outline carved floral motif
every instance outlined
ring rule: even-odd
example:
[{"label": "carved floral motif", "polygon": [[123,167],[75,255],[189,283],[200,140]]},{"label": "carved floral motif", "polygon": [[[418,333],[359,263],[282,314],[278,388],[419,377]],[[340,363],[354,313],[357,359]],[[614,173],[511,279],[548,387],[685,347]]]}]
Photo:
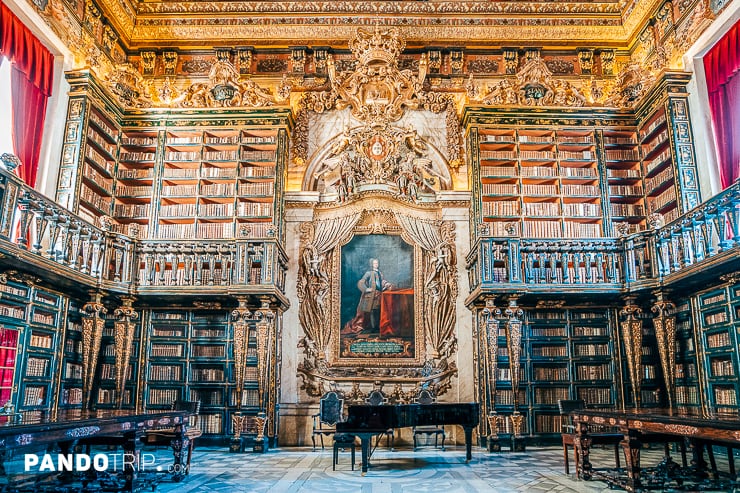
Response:
[{"label": "carved floral motif", "polygon": [[219,59],[211,66],[208,83],[195,83],[188,88],[180,105],[186,107],[260,107],[275,105],[275,99],[267,90],[263,89],[250,79],[241,79],[239,72],[228,59]]},{"label": "carved floral motif", "polygon": [[482,96],[477,96],[479,91],[473,90],[472,98],[477,99],[484,104],[511,106],[557,106],[580,107],[586,105],[587,101],[579,89],[566,80],[555,79],[542,58],[535,56],[523,66],[515,76],[502,79],[496,85],[487,87]]}]

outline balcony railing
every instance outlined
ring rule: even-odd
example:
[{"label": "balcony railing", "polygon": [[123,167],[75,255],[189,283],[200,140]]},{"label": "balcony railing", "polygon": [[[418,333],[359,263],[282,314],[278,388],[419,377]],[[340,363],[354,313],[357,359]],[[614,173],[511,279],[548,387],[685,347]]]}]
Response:
[{"label": "balcony railing", "polygon": [[467,259],[471,291],[506,290],[525,288],[529,290],[561,288],[576,291],[586,289],[610,290],[624,288],[633,283],[653,284],[670,281],[672,277],[685,273],[690,269],[701,269],[712,258],[714,262],[737,259],[740,252],[740,180],[726,190],[665,226],[656,224],[654,229],[618,238],[588,239],[543,239],[482,237],[477,240]]},{"label": "balcony railing", "polygon": [[169,291],[185,288],[218,286],[241,287],[268,287],[284,292],[287,257],[276,239],[255,239],[192,241],[137,240],[111,231],[109,218],[104,218],[101,226],[95,225],[64,208],[24,184],[18,177],[0,167],[0,249],[19,260],[76,280],[91,287],[99,286],[114,291],[131,292],[131,285],[144,291],[153,291],[166,286]]}]

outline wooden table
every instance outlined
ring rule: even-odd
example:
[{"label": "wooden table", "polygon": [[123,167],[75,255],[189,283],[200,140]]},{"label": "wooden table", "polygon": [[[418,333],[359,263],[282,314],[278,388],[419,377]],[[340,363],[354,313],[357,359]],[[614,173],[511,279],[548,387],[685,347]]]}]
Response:
[{"label": "wooden table", "polygon": [[678,437],[677,441],[684,437],[690,441],[693,453],[692,466],[698,474],[705,474],[707,464],[703,458],[703,447],[708,444],[721,444],[740,447],[740,420],[737,415],[728,415],[709,413],[702,415],[683,413],[661,409],[630,410],[626,411],[585,409],[574,411],[571,415],[576,428],[576,447],[579,457],[578,477],[587,480],[592,479],[593,471],[589,456],[591,441],[589,437],[589,429],[595,426],[604,427],[614,427],[624,434],[624,439],[621,443],[625,453],[627,478],[626,484],[619,484],[629,491],[638,491],[642,489],[640,474],[640,462],[641,436],[648,433],[654,433]]},{"label": "wooden table", "polygon": [[[47,412],[25,412],[21,422],[11,419],[0,420],[0,467],[4,472],[3,459],[12,451],[38,451],[43,454],[44,447],[56,445],[63,454],[70,453],[75,445],[87,443],[121,445],[125,454],[134,454],[139,457],[142,446],[141,438],[147,430],[166,428],[175,428],[176,438],[172,443],[175,465],[173,469],[175,475],[181,478],[186,473],[181,465],[187,462],[182,452],[187,453],[188,439],[185,435],[189,421],[189,413],[185,411],[160,411],[145,413],[115,410],[107,411],[94,411],[66,410],[54,414]],[[132,464],[121,464],[125,481],[124,491],[134,491],[134,485],[139,471]]]}]

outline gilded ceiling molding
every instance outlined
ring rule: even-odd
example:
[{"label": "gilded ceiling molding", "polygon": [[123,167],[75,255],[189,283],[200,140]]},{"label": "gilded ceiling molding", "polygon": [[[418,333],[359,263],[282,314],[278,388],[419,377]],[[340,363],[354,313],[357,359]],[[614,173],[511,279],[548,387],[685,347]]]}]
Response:
[{"label": "gilded ceiling molding", "polygon": [[547,14],[622,14],[621,8],[618,2],[554,2],[534,1],[524,2],[450,1],[428,2],[384,2],[380,3],[359,1],[325,2],[185,2],[154,1],[139,3],[138,12],[140,16],[155,14],[204,14],[235,13],[256,16],[268,16],[276,14],[314,14],[318,15],[333,14],[363,14],[367,15],[392,14],[404,15],[408,14],[441,16],[459,14],[526,14],[530,15]]},{"label": "gilded ceiling molding", "polygon": [[657,11],[659,7],[666,0],[633,0],[629,5],[628,10],[623,16],[623,28],[625,32],[627,42],[634,40],[637,33],[648,21],[651,16]]},{"label": "gilded ceiling molding", "polygon": [[[259,40],[266,45],[274,44],[293,43],[295,39],[304,39],[310,33],[311,40],[319,44],[341,46],[354,35],[356,25],[315,25],[278,24],[268,25],[225,25],[221,24],[207,25],[159,25],[154,20],[152,26],[142,22],[134,28],[130,43],[137,46],[150,46],[152,39],[174,46],[199,45],[249,40]],[[535,39],[558,44],[575,40],[583,40],[578,44],[600,46],[622,46],[630,41],[622,25],[607,26],[599,25],[574,26],[570,24],[556,25],[535,20],[525,20],[535,25],[520,25],[518,20],[513,24],[505,24],[493,26],[447,26],[431,25],[420,27],[403,27],[407,43],[424,44],[430,39],[443,40],[448,44],[471,46],[509,45],[512,39]],[[197,40],[196,44],[185,40]],[[368,19],[369,24],[374,19]]]},{"label": "gilded ceiling molding", "polygon": [[127,0],[99,0],[99,5],[105,14],[106,18],[115,28],[124,43],[128,45],[132,37],[137,18],[137,12],[143,3],[137,1],[137,6],[135,7]]}]

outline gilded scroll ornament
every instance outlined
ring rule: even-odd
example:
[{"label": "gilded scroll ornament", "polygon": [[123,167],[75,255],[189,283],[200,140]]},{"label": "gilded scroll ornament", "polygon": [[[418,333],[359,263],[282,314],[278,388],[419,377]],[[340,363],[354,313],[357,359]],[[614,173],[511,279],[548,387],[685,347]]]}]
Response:
[{"label": "gilded scroll ornament", "polygon": [[494,85],[482,90],[478,89],[471,91],[474,99],[479,99],[480,103],[501,106],[547,106],[570,107],[581,107],[587,105],[587,100],[578,88],[566,80],[555,79],[542,58],[534,57],[526,63],[518,73],[513,77],[504,78]]},{"label": "gilded scroll ornament", "polygon": [[184,107],[262,107],[274,105],[276,100],[269,91],[262,88],[250,79],[242,79],[239,72],[228,59],[219,59],[211,66],[208,83],[194,83],[188,88],[180,105]]},{"label": "gilded scroll ornament", "polygon": [[132,65],[127,63],[118,66],[113,70],[109,74],[106,81],[108,87],[123,106],[137,108],[152,106],[152,100],[150,96],[150,89],[139,72]]},{"label": "gilded scroll ornament", "polygon": [[632,62],[626,65],[618,74],[616,83],[608,97],[606,104],[612,106],[626,108],[634,106],[651,87],[655,79],[649,70],[645,69],[640,64]]},{"label": "gilded scroll ornament", "polygon": [[[381,29],[377,24],[372,32],[358,28],[355,38],[349,41],[349,47],[358,62],[356,71],[349,73],[338,73],[331,57],[327,63],[327,71],[334,91],[338,94],[337,109],[350,107],[353,116],[361,121],[397,121],[403,114],[404,108],[417,108],[417,103],[414,97],[415,92],[421,89],[426,73],[421,67],[417,77],[413,77],[410,70],[398,71],[398,58],[405,46],[405,41],[396,29]],[[421,66],[426,67],[426,60],[423,56]]]}]

